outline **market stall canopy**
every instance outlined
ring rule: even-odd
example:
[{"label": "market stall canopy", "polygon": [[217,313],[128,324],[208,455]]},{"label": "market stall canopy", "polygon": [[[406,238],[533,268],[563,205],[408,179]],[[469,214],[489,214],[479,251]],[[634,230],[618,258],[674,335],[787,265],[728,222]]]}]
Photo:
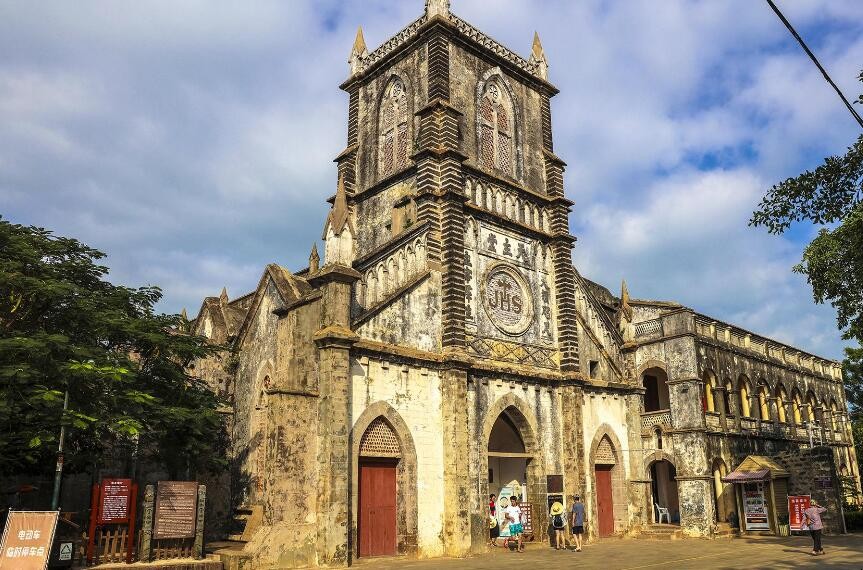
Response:
[{"label": "market stall canopy", "polygon": [[780,465],[771,459],[764,456],[750,455],[733,471],[721,479],[725,482],[738,483],[758,481],[766,481],[774,479],[789,478],[790,474]]}]

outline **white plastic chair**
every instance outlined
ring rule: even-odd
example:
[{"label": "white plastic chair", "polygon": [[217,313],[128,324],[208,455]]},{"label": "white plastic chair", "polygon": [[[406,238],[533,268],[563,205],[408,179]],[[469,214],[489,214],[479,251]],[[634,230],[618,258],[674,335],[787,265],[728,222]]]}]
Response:
[{"label": "white plastic chair", "polygon": [[662,517],[665,516],[668,524],[670,524],[670,516],[669,509],[661,507],[656,503],[654,503],[656,509],[658,513],[658,521],[661,525],[662,521]]}]

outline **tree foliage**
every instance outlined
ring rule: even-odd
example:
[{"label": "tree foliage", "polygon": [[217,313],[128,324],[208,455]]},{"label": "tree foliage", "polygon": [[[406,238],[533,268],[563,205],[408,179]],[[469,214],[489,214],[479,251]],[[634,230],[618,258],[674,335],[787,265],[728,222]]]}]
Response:
[{"label": "tree foliage", "polygon": [[[750,220],[750,225],[766,227],[771,233],[782,233],[794,223],[803,221],[836,226],[831,229],[823,228],[805,250],[802,261],[793,270],[805,275],[812,287],[815,300],[820,303],[827,301],[836,309],[839,328],[844,331],[844,337],[863,343],[863,134],[841,156],[830,156],[813,171],[807,171],[773,186],[763,199]],[[863,94],[856,102],[863,104]],[[863,71],[857,79],[863,82]]]},{"label": "tree foliage", "polygon": [[[155,459],[176,474],[224,465],[225,432],[217,398],[202,381],[188,375],[186,366],[194,359],[212,354],[218,348],[207,344],[206,339],[185,333],[181,316],[156,314],[153,305],[162,297],[158,287],[127,288],[107,282],[107,268],[96,263],[105,255],[71,238],[57,237],[45,229],[12,224],[0,218],[0,473],[52,471],[61,422],[67,426],[67,468],[74,470],[90,465],[106,454],[135,450],[142,460]],[[63,412],[64,392],[69,389],[69,411]]]}]

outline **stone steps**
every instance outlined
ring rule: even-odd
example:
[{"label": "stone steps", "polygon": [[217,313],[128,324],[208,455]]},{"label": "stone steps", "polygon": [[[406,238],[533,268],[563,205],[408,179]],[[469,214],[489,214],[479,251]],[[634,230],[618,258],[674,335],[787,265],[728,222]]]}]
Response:
[{"label": "stone steps", "polygon": [[683,533],[679,526],[666,524],[653,524],[643,527],[636,537],[637,539],[648,540],[675,540],[683,538]]}]

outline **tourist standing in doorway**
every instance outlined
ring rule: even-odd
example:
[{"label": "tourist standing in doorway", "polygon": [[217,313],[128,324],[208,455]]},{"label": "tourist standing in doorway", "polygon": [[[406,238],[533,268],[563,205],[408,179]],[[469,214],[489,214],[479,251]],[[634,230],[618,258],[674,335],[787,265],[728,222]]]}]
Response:
[{"label": "tourist standing in doorway", "polygon": [[582,535],[584,534],[585,518],[585,510],[584,505],[581,501],[580,496],[576,495],[571,511],[571,518],[570,520],[573,534],[575,539],[576,551],[581,551],[582,547]]},{"label": "tourist standing in doorway", "polygon": [[812,555],[823,555],[824,551],[822,545],[821,538],[823,526],[820,515],[828,510],[817,503],[813,501],[809,507],[803,511],[804,517],[804,522],[809,530],[813,540],[813,546]]},{"label": "tourist standing in doorway", "polygon": [[490,546],[495,547],[497,546],[496,541],[500,534],[500,527],[496,515],[496,496],[490,493],[489,498],[489,542]]},{"label": "tourist standing in doorway", "polygon": [[554,533],[555,543],[555,549],[560,550],[566,548],[565,539],[564,535],[566,527],[565,511],[564,507],[561,503],[556,501],[552,505],[550,511],[550,517]]},{"label": "tourist standing in doorway", "polygon": [[510,498],[510,504],[506,509],[505,513],[506,517],[510,522],[509,527],[510,536],[517,541],[517,548],[518,552],[524,552],[523,541],[523,532],[522,515],[520,507],[518,505],[518,499],[515,495]]}]

